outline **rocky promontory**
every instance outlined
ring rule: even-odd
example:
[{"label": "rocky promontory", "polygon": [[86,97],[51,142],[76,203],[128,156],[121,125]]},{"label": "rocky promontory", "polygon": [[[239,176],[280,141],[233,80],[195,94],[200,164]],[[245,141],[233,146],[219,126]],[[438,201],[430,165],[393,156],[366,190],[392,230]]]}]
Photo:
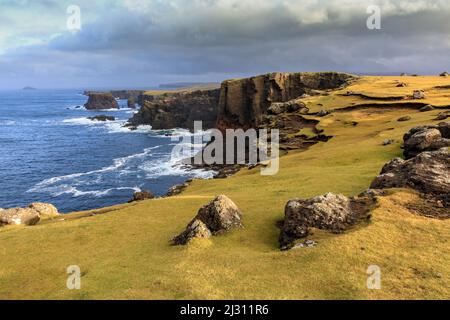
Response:
[{"label": "rocky promontory", "polygon": [[220,90],[216,89],[212,90],[201,90],[190,92],[177,92],[158,95],[148,95],[142,96],[140,102],[142,106],[140,110],[129,122],[129,126],[147,125],[151,125],[153,129],[157,130],[177,128],[183,128],[192,130],[194,127],[194,121],[203,121],[203,129],[214,128],[217,118]]},{"label": "rocky promontory", "polygon": [[118,103],[114,97],[111,93],[89,93],[89,97],[88,101],[84,106],[86,109],[91,110],[96,110],[115,109],[119,109],[119,107]]}]

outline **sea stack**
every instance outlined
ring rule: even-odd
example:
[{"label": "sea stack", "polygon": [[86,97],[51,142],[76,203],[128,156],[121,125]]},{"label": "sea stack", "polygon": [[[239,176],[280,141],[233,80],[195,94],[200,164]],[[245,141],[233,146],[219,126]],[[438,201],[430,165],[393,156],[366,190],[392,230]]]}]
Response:
[{"label": "sea stack", "polygon": [[88,101],[84,106],[86,109],[91,110],[118,109],[119,109],[119,105],[114,97],[111,93],[90,93],[88,94],[89,98]]}]

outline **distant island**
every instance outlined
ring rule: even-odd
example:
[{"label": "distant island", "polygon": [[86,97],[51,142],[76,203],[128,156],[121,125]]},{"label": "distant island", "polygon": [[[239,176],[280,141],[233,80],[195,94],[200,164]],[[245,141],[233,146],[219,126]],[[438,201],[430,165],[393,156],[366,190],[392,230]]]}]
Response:
[{"label": "distant island", "polygon": [[27,86],[22,89],[23,90],[38,90],[36,88],[28,86]]}]

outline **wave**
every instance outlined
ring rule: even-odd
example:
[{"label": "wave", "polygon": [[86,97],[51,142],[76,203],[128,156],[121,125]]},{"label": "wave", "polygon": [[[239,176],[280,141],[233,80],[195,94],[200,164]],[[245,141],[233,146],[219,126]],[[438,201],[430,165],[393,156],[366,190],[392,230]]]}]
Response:
[{"label": "wave", "polygon": [[8,126],[15,125],[16,123],[16,121],[10,120],[0,120],[0,125],[4,126]]},{"label": "wave", "polygon": [[46,191],[50,193],[52,196],[56,197],[67,194],[71,195],[75,197],[89,196],[100,197],[107,195],[113,191],[118,190],[118,191],[127,190],[131,190],[134,192],[139,192],[142,190],[138,187],[125,187],[111,188],[104,190],[82,191],[73,186],[64,184],[64,185],[55,186],[50,188]]},{"label": "wave", "polygon": [[146,148],[143,152],[124,157],[118,158],[113,160],[113,164],[102,168],[97,170],[80,173],[76,173],[67,175],[54,177],[44,180],[33,187],[26,192],[38,192],[45,191],[47,187],[63,181],[69,181],[78,178],[97,174],[101,174],[109,172],[113,172],[125,166],[131,160],[144,157],[150,154],[154,150],[159,148],[162,146],[154,146],[156,147]]}]

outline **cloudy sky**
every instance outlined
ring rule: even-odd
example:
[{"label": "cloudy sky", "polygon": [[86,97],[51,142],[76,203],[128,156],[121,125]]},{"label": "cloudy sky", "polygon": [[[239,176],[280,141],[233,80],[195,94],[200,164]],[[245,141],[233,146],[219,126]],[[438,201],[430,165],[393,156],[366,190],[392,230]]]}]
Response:
[{"label": "cloudy sky", "polygon": [[[150,87],[161,83],[178,82],[206,82],[276,71],[309,71],[334,70],[361,73],[389,74],[403,72],[434,74],[450,69],[450,0],[139,0],[0,0],[0,89],[17,88],[32,86],[40,88]],[[367,7],[376,4],[381,10],[381,30],[368,30],[367,25]],[[79,6],[81,15],[81,31],[71,30],[67,24],[74,16],[66,11],[70,5]]]}]

